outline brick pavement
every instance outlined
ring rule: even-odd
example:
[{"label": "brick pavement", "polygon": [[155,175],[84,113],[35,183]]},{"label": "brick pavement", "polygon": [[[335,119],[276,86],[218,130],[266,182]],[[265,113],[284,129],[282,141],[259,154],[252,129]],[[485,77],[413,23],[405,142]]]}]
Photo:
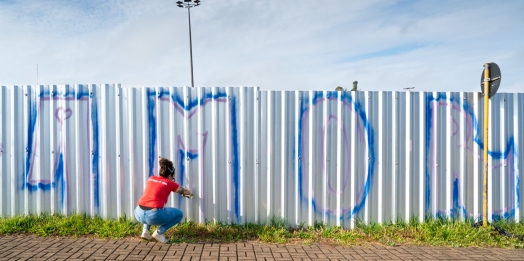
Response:
[{"label": "brick pavement", "polygon": [[312,245],[287,245],[250,243],[210,244],[206,243],[176,244],[163,244],[135,239],[108,240],[85,238],[69,238],[43,237],[15,235],[4,236],[0,235],[0,260],[167,260],[278,260],[524,260],[524,250],[513,250],[494,248],[455,248],[411,246],[388,247],[379,245],[343,247],[316,244]]}]

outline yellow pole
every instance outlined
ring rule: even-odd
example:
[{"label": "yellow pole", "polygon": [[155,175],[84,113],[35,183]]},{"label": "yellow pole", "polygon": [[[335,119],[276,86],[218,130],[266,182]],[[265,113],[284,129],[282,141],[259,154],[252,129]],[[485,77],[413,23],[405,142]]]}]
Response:
[{"label": "yellow pole", "polygon": [[483,226],[487,228],[488,220],[488,148],[489,118],[489,87],[490,83],[489,79],[490,75],[489,67],[489,63],[485,63],[484,66],[484,140],[483,161],[484,165],[483,180],[484,187],[483,194]]}]

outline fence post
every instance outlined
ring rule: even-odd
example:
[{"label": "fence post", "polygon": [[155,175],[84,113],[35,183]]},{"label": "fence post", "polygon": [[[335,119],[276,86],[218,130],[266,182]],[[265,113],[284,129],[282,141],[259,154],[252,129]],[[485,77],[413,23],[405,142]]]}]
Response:
[{"label": "fence post", "polygon": [[484,146],[483,161],[484,165],[483,176],[483,183],[484,187],[483,194],[483,226],[486,227],[488,223],[488,183],[487,185],[488,179],[488,149],[489,119],[489,88],[490,80],[489,63],[485,63],[484,66]]}]

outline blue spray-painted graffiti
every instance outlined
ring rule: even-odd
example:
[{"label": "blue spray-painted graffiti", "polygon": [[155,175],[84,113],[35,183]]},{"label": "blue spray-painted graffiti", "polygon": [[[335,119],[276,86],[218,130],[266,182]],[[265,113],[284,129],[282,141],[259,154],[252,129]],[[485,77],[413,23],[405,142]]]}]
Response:
[{"label": "blue spray-painted graffiti", "polygon": [[[426,97],[426,182],[426,192],[425,213],[431,213],[430,206],[432,198],[432,190],[438,190],[438,182],[436,179],[439,173],[437,169],[437,157],[435,140],[435,136],[437,131],[434,127],[435,117],[436,110],[450,106],[453,111],[458,113],[465,118],[465,139],[458,144],[457,148],[463,150],[482,160],[479,155],[474,155],[474,150],[469,146],[471,139],[474,145],[478,146],[481,152],[484,148],[484,144],[480,137],[481,131],[477,118],[471,105],[465,100],[456,99],[453,95],[448,96],[444,93],[438,93],[435,97],[432,93],[428,93]],[[494,160],[501,160],[502,164],[490,166],[494,171],[504,165],[509,165],[509,180],[508,184],[510,189],[509,206],[503,209],[499,209],[493,210],[492,219],[505,218],[514,218],[516,208],[518,208],[520,200],[519,176],[518,174],[519,170],[518,161],[514,161],[518,156],[513,137],[511,135],[502,151],[489,150],[488,155]],[[475,216],[467,210],[466,206],[461,201],[459,188],[462,181],[458,178],[455,170],[453,170],[453,200],[452,209],[447,209],[443,210],[437,209],[436,216],[443,216],[456,217],[460,214],[464,217],[477,219],[481,216]],[[457,124],[457,120],[452,115],[452,122],[450,123],[453,128],[452,136],[458,135],[459,131]],[[433,194],[437,199],[439,195]]]},{"label": "blue spray-painted graffiti", "polygon": [[[312,98],[302,98],[300,104],[300,113],[298,139],[298,181],[299,185],[298,192],[302,204],[311,205],[316,214],[325,214],[329,216],[336,216],[336,210],[322,205],[323,201],[318,201],[314,195],[314,187],[309,188],[308,171],[307,167],[311,164],[308,157],[308,151],[304,148],[310,148],[308,135],[311,135],[308,123],[312,117],[311,112],[314,108],[324,106],[324,103],[339,103],[343,104],[342,109],[356,116],[356,131],[359,138],[354,141],[365,145],[366,154],[369,158],[363,183],[355,185],[356,193],[356,200],[348,205],[342,206],[340,216],[344,219],[351,219],[354,215],[359,213],[365,205],[372,186],[375,167],[374,131],[366,112],[362,105],[349,94],[344,93],[330,92],[325,95],[321,92],[314,92]],[[454,99],[453,96],[448,97],[442,93],[435,96],[429,92],[426,96],[426,119],[425,192],[425,215],[431,215],[430,205],[433,197],[440,197],[436,194],[439,190],[439,182],[436,178],[439,173],[435,166],[438,160],[436,151],[435,138],[436,133],[443,130],[434,129],[435,116],[434,112],[441,107],[451,106],[451,109],[465,117],[465,130],[459,130],[457,121],[453,116],[450,124],[453,129],[451,136],[459,135],[460,131],[465,132],[465,140],[456,145],[467,153],[473,154],[473,150],[468,143],[469,139],[482,150],[484,146],[480,138],[480,130],[477,118],[469,102]],[[518,156],[513,137],[509,137],[505,147],[502,151],[490,150],[488,155],[494,160],[500,160],[504,162],[490,167],[497,169],[503,164],[510,166],[507,180],[511,191],[508,199],[509,205],[504,209],[494,209],[492,219],[513,217],[520,201],[520,184],[518,172]],[[435,216],[459,217],[458,216],[478,218],[468,211],[461,198],[461,181],[457,170],[452,170],[452,196],[451,209],[437,209]],[[357,162],[351,162],[348,146],[354,146],[358,144],[349,144],[346,133],[347,129],[343,120],[339,119],[340,115],[329,115],[323,127],[325,133],[330,124],[344,131],[342,146],[349,164],[357,164]],[[345,176],[342,180],[341,191],[336,191],[328,180],[326,193],[332,196],[339,196],[346,188],[348,175],[361,175],[364,173],[351,173],[349,165],[343,168]],[[325,146],[323,137],[321,147],[322,155],[321,160],[323,160]],[[471,157],[478,157],[478,155],[472,155]],[[330,178],[324,173],[326,179]]]},{"label": "blue spray-painted graffiti", "polygon": [[[99,192],[99,163],[98,165],[99,157],[99,140],[98,111],[98,107],[97,100],[91,91],[89,102],[91,107],[91,122],[93,131],[92,144],[92,162],[91,169],[93,192],[94,207],[98,208],[100,203]],[[77,100],[82,96],[79,94],[77,94]],[[96,87],[94,90],[96,95]],[[87,89],[85,93],[87,94]],[[89,134],[86,136],[89,137]]]},{"label": "blue spray-painted graffiti", "polygon": [[[98,116],[96,100],[86,86],[79,86],[76,92],[66,85],[66,92],[51,91],[49,87],[41,87],[39,94],[28,99],[29,115],[28,129],[26,167],[23,174],[24,181],[22,189],[28,189],[31,193],[39,190],[46,191],[57,189],[61,211],[69,210],[70,198],[70,181],[68,163],[69,156],[79,152],[68,152],[65,140],[66,136],[64,133],[67,126],[68,122],[72,122],[72,118],[77,118],[81,121],[85,121],[86,128],[84,133],[80,133],[89,141],[87,151],[77,157],[84,155],[92,155],[91,170],[91,174],[93,190],[93,204],[96,209],[99,205],[98,168]],[[56,124],[58,134],[54,144],[49,144],[49,138],[39,142],[39,138],[44,138],[45,130],[41,129],[41,124],[44,120],[44,114],[49,114],[48,110],[53,110],[52,116]],[[41,168],[38,175],[34,174],[35,159],[47,156],[43,153],[48,153],[54,156],[52,174],[46,176],[46,168]],[[82,106],[75,107],[73,103],[79,103],[85,105],[85,115],[75,112],[74,109]],[[42,152],[42,147],[50,146],[53,151],[47,152]],[[92,143],[90,137],[89,118],[93,132]],[[60,101],[65,101],[66,107],[56,104]],[[47,135],[55,135],[53,132]]]},{"label": "blue spray-painted graffiti", "polygon": [[[368,203],[371,193],[381,193],[375,191],[374,176],[377,169],[375,135],[373,112],[368,111],[356,97],[361,97],[348,92],[311,92],[312,96],[302,95],[299,104],[297,151],[289,149],[284,150],[297,155],[297,189],[300,205],[310,206],[314,213],[347,220],[354,218]],[[74,181],[70,175],[70,160],[82,158],[87,159],[85,173],[76,173],[76,177],[89,177],[89,205],[97,208],[91,213],[96,214],[100,203],[99,192],[99,134],[99,108],[96,87],[91,92],[87,86],[70,88],[66,86],[65,92],[50,91],[57,87],[40,87],[37,95],[29,95],[27,106],[27,155],[24,161],[24,173],[16,179],[23,179],[22,188],[31,192],[42,191],[55,194],[61,210],[69,210],[71,185]],[[148,89],[146,93],[146,108],[141,113],[147,113],[147,130],[139,135],[148,135],[148,146],[145,150],[144,175],[155,176],[155,166],[164,135],[162,128],[167,126],[164,120],[174,116],[178,124],[186,124],[187,128],[175,127],[177,131],[182,130],[183,134],[173,135],[172,159],[177,165],[178,181],[182,186],[189,180],[199,180],[202,192],[210,178],[205,176],[205,151],[220,160],[226,158],[229,162],[221,166],[228,173],[220,173],[219,182],[227,182],[231,222],[241,222],[240,199],[239,117],[237,96],[221,91],[210,93],[204,87],[199,98],[181,95],[179,88]],[[435,167],[445,153],[436,141],[449,133],[453,151],[459,151],[469,159],[477,159],[484,148],[479,123],[472,104],[453,95],[427,93],[419,96],[425,104],[425,113],[420,119],[425,126],[421,131],[425,138],[420,148],[424,166],[422,173],[425,185],[421,189],[423,199],[420,206],[426,215],[478,218],[478,213],[472,213],[471,202],[461,197],[476,197],[466,185],[465,175],[470,175],[470,162],[461,170],[452,165],[443,178],[443,170]],[[503,173],[506,186],[503,207],[493,204],[492,218],[514,218],[520,203],[519,157],[515,137],[512,133],[495,149],[491,149],[488,153],[492,162],[491,170]],[[342,131],[340,137],[341,165],[342,175],[337,183],[332,180],[325,159],[333,141],[334,128]],[[72,128],[79,129],[77,134],[85,143],[81,150],[69,151],[66,141],[67,129],[69,124],[81,124]],[[351,200],[342,200],[338,209],[325,199],[338,197],[352,193]],[[450,123],[438,123],[443,110],[451,111]],[[318,176],[325,180],[323,191],[315,191],[319,186],[314,183]],[[227,151],[228,155],[209,150],[208,137],[222,153]],[[326,114],[324,109],[337,107],[337,113]],[[218,116],[210,129],[209,118]],[[358,156],[350,148],[359,147]],[[317,126],[318,118],[323,120],[321,126]],[[344,116],[338,114],[338,108],[342,109]],[[202,116],[193,118],[199,110]],[[188,204],[179,199],[178,205]],[[206,198],[202,198],[201,204],[205,206]],[[322,162],[311,161],[320,158]],[[49,147],[53,151],[43,151]]]},{"label": "blue spray-painted graffiti", "polygon": [[[363,183],[355,187],[358,191],[355,201],[348,204],[341,208],[340,219],[349,219],[359,212],[364,206],[370,190],[373,178],[375,165],[374,131],[368,120],[366,113],[362,105],[354,100],[350,94],[345,92],[331,92],[324,96],[322,92],[315,92],[311,100],[305,98],[301,99],[300,110],[300,116],[298,124],[298,160],[299,158],[298,170],[299,196],[302,203],[311,204],[315,212],[321,214],[325,214],[329,216],[337,216],[336,210],[322,205],[321,201],[317,201],[314,195],[314,191],[308,191],[309,182],[305,177],[306,167],[309,163],[306,156],[307,152],[305,148],[310,145],[305,137],[310,134],[307,125],[311,118],[311,110],[317,106],[321,106],[325,103],[342,103],[344,109],[357,118],[356,123],[356,131],[358,137],[355,142],[363,144],[367,151],[366,153],[369,159],[366,158],[367,166],[364,175]],[[350,173],[350,166],[346,165],[345,170],[344,185],[341,189],[341,191],[337,191],[332,188],[328,190],[329,195],[334,196],[340,196],[346,189],[347,181],[350,175],[359,175],[359,173]],[[334,122],[346,132],[346,123],[335,115],[329,115],[329,119],[324,125],[324,134],[330,122]],[[346,154],[347,158],[345,161],[349,164],[356,164],[355,162],[351,162],[349,148],[357,144],[350,144],[345,133],[344,136],[344,149],[348,151]],[[321,151],[324,151],[325,146],[323,138]],[[324,166],[323,174],[327,177],[325,168]],[[311,202],[308,201],[311,196]]]},{"label": "blue spray-painted graffiti", "polygon": [[156,93],[153,89],[148,89],[147,92],[148,101],[147,105],[148,115],[149,131],[148,135],[149,141],[149,155],[148,159],[149,167],[149,171],[148,173],[150,177],[154,175],[153,169],[154,169],[156,145],[156,124],[155,101],[155,97]]},{"label": "blue spray-painted graffiti", "polygon": [[[233,214],[236,222],[240,222],[239,173],[240,167],[238,159],[238,143],[237,126],[238,126],[236,114],[237,109],[236,102],[236,97],[229,95],[224,92],[217,92],[215,93],[205,92],[200,99],[189,99],[186,103],[183,97],[175,93],[171,93],[168,88],[158,88],[158,95],[153,91],[149,91],[149,101],[148,110],[150,122],[149,132],[150,136],[149,144],[150,150],[149,156],[150,170],[149,175],[153,175],[153,169],[156,149],[155,148],[156,139],[151,139],[152,136],[156,136],[157,119],[156,114],[155,95],[158,99],[158,102],[165,102],[171,105],[171,108],[181,115],[187,122],[195,115],[198,110],[202,110],[213,102],[226,104],[229,111],[230,137],[228,143],[230,153],[229,157],[231,161],[231,175],[233,190],[232,198],[234,209]],[[177,137],[178,162],[178,168],[179,176],[177,180],[180,185],[184,186],[186,178],[186,161],[200,159],[203,163],[207,139],[209,131],[205,131],[202,133],[195,133],[197,138],[202,139],[202,147],[193,149],[189,148],[188,144],[184,144],[182,137]],[[203,180],[204,170],[200,170],[198,174],[201,175],[200,179]],[[179,205],[184,204],[180,198]],[[204,204],[206,199],[202,199]]]}]

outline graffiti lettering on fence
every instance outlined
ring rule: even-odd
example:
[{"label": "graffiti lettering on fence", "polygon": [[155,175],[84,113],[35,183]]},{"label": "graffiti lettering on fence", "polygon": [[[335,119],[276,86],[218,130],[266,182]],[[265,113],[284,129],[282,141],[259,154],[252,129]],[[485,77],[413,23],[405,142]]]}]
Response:
[{"label": "graffiti lettering on fence", "polygon": [[[349,219],[363,208],[371,188],[371,183],[373,179],[375,160],[373,127],[369,124],[366,113],[360,103],[355,101],[350,94],[333,92],[324,96],[322,92],[315,92],[313,97],[301,99],[301,107],[298,132],[299,150],[298,156],[299,162],[298,168],[299,196],[302,203],[311,204],[316,213],[332,216],[340,215],[342,219]],[[323,200],[318,200],[314,194],[322,195],[322,190],[316,194],[311,175],[317,175],[315,171],[311,172],[308,167],[315,163],[309,160],[310,153],[316,153],[310,149],[313,145],[308,139],[309,135],[314,135],[314,128],[310,128],[310,121],[314,121],[313,110],[324,107],[325,103],[328,103],[327,107],[341,103],[343,111],[355,118],[355,134],[354,145],[348,136],[350,122],[341,119],[341,115],[329,114],[322,127],[322,137],[320,149],[322,157],[318,159],[321,163],[321,170],[327,185],[326,197],[339,197],[349,193],[348,185],[351,175],[355,176],[355,198],[353,202],[342,200],[339,214],[335,208],[323,205]],[[336,189],[331,178],[324,161],[324,152],[328,150],[327,135],[329,128],[341,129],[342,133],[342,145],[343,159],[337,164],[345,164],[342,168],[343,175],[341,179],[340,189]],[[365,151],[358,152],[364,157],[356,157],[357,162],[352,162],[350,147],[357,146]],[[351,171],[351,164],[359,164],[363,166],[368,166],[364,169],[360,169],[355,173]]]},{"label": "graffiti lettering on fence", "polygon": [[[302,99],[298,135],[299,147],[298,164],[299,194],[302,203],[311,206],[317,214],[325,214],[335,217],[338,211],[321,197],[339,197],[353,192],[355,196],[354,202],[341,200],[340,215],[343,219],[350,219],[364,207],[374,181],[373,178],[375,166],[374,130],[369,121],[368,112],[364,110],[362,105],[348,94],[342,93],[329,93],[325,95],[321,92],[315,92],[312,97]],[[430,93],[425,95],[426,104],[426,149],[425,164],[426,168],[425,179],[425,214],[431,214],[434,208],[437,216],[476,218],[462,198],[465,179],[467,175],[473,175],[473,169],[461,169],[455,166],[462,160],[478,158],[481,164],[480,156],[484,146],[480,138],[481,130],[478,123],[477,117],[468,101],[441,94],[434,96]],[[508,203],[502,209],[493,204],[493,218],[513,218],[520,202],[519,169],[514,139],[510,136],[502,149],[488,151],[493,163],[490,167],[494,173],[500,173],[504,176],[492,177],[494,181],[502,180],[510,188],[504,200]],[[330,142],[326,142],[335,131],[328,131],[333,128],[341,131],[341,152],[344,158],[337,164],[343,164],[339,184],[334,181],[333,174],[329,169],[325,160]],[[342,113],[351,114],[355,119],[354,133],[356,137],[353,142],[349,137],[350,118],[342,119],[338,112],[316,115],[324,120],[320,129],[310,122],[314,120],[313,111],[338,106],[338,102],[342,104]],[[447,155],[463,149],[464,159],[449,158],[451,168],[447,174],[444,166],[438,167],[439,162],[445,162]],[[449,106],[451,113],[450,122],[442,126],[435,127],[438,115],[442,115]],[[445,138],[450,141],[452,151],[443,151],[444,147],[437,139],[448,132],[443,127],[449,128],[450,137]],[[314,180],[315,175],[319,175],[320,171],[325,181],[326,191],[315,192],[319,187]],[[441,201],[447,197],[442,193],[448,185],[451,189],[451,202]],[[360,147],[359,153],[366,157],[352,157],[350,148],[355,146]],[[355,177],[354,191],[348,191],[348,183],[351,177]],[[310,139],[311,135],[321,138],[320,147],[315,145],[317,138]],[[310,153],[318,154],[320,158],[314,157],[316,162],[311,162]],[[366,166],[365,169],[351,168],[352,164]],[[448,209],[442,208],[447,202],[452,206]],[[469,188],[467,195],[473,194],[473,189]],[[473,148],[478,146],[477,155]],[[320,170],[315,166],[321,165]],[[446,175],[450,175],[448,180]]]},{"label": "graffiti lettering on fence", "polygon": [[[453,181],[453,200],[451,209],[439,209],[439,191],[446,186],[445,179],[440,177],[445,174],[444,168],[437,168],[439,160],[437,150],[437,129],[435,123],[438,112],[443,113],[448,106],[452,111],[449,125],[452,129],[448,138],[459,142],[452,142],[452,150],[460,149],[469,159],[477,158],[482,164],[482,151],[484,146],[480,136],[481,128],[472,107],[467,100],[458,98],[452,95],[448,97],[443,93],[436,95],[429,93],[426,98],[426,148],[426,213],[430,213],[430,204],[436,204],[437,211],[436,216],[442,216],[457,217],[461,215],[466,218],[480,219],[480,214],[476,216],[471,212],[472,205],[468,209],[462,200],[460,188],[464,186],[460,183],[466,182],[458,175],[462,170],[454,168],[454,164],[450,164]],[[515,147],[513,136],[510,136],[501,151],[491,150],[488,153],[494,163],[490,167],[493,173],[500,173],[501,168],[507,168],[503,178],[508,181],[509,188],[507,197],[508,205],[504,208],[498,209],[494,208],[492,218],[513,218],[520,199],[519,184],[519,169]],[[466,130],[460,130],[459,123],[462,119]],[[472,146],[479,146],[477,155]],[[479,180],[481,180],[482,168],[479,168]],[[460,132],[464,133],[464,139],[460,140]],[[493,180],[500,179],[500,175],[496,175]],[[465,172],[474,175],[471,169]],[[468,194],[473,194],[473,189],[469,189]],[[446,151],[447,154],[453,151]]]},{"label": "graffiti lettering on fence", "polygon": [[[383,191],[376,191],[380,185],[373,178],[377,169],[375,141],[379,135],[384,135],[385,157],[389,157],[389,145],[396,144],[397,153],[407,152],[401,160],[424,164],[422,193],[421,212],[438,216],[477,218],[471,198],[480,198],[481,194],[474,196],[473,187],[481,185],[483,146],[478,117],[469,101],[458,97],[458,93],[449,95],[444,93],[410,94],[423,100],[425,114],[420,116],[423,126],[419,137],[426,139],[412,150],[410,137],[406,137],[407,147],[390,141],[382,131],[376,134],[372,123],[377,122],[372,116],[397,114],[401,109],[384,113],[389,107],[380,107],[378,112],[373,111],[376,107],[372,102],[368,104],[369,96],[361,103],[351,92],[310,92],[311,96],[302,95],[299,100],[299,116],[297,126],[297,151],[286,148],[297,160],[297,189],[300,205],[310,207],[314,213],[347,220],[362,212],[371,197],[370,193],[385,198]],[[139,135],[147,135],[147,149],[143,164],[144,170],[136,175],[154,176],[157,157],[167,149],[177,167],[177,180],[182,186],[190,182],[197,196],[216,184],[211,184],[210,171],[216,171],[216,182],[230,186],[219,193],[227,193],[228,202],[223,202],[228,210],[229,220],[240,223],[240,176],[237,97],[218,89],[200,89],[198,98],[191,97],[197,92],[191,89],[171,88],[148,89],[145,93],[146,107],[138,113],[147,113],[147,131]],[[38,192],[55,200],[63,212],[70,211],[69,204],[75,202],[72,184],[84,182],[78,195],[85,195],[87,202],[80,203],[91,206],[91,214],[97,214],[99,203],[99,144],[98,108],[95,87],[92,94],[86,86],[73,87],[38,87],[39,93],[27,95],[27,148],[22,187],[31,193]],[[514,134],[510,132],[489,149],[492,187],[503,191],[500,202],[491,202],[493,218],[514,217],[520,203],[519,157]],[[389,126],[390,121],[382,119],[382,124],[395,128],[416,127],[416,123],[410,121],[411,126],[401,126],[405,115],[396,115],[394,126]],[[272,156],[274,144],[272,140],[267,147],[261,146],[256,149],[269,151],[246,151],[255,154],[267,152]],[[5,155],[3,146],[11,147],[0,140],[0,157]],[[394,180],[399,185],[411,173]],[[402,140],[401,131],[390,136]],[[206,206],[206,198],[202,197],[199,206]],[[200,207],[201,215],[206,218],[205,207]],[[393,173],[385,170],[381,178]],[[188,203],[184,200],[179,200],[179,206]],[[174,133],[165,133],[174,130],[168,124],[175,125]],[[132,151],[136,142],[130,139]],[[475,184],[472,175],[479,175]],[[72,132],[76,140],[70,143]],[[471,169],[478,166],[477,174]],[[251,179],[247,170],[246,180]],[[272,111],[262,107],[260,111]],[[449,121],[442,124],[443,117]],[[204,155],[213,155],[212,160]],[[412,193],[406,197],[415,197]],[[166,144],[167,139],[173,144]]]},{"label": "graffiti lettering on fence", "polygon": [[[93,198],[89,197],[90,205],[92,199],[94,207],[98,207],[99,203],[98,196],[98,141],[97,110],[96,99],[91,100],[89,92],[85,86],[80,86],[74,91],[70,91],[70,87],[66,85],[65,92],[51,91],[49,87],[42,87],[39,94],[28,99],[30,110],[28,129],[28,141],[26,163],[26,170],[24,174],[24,188],[32,192],[39,191],[51,191],[56,190],[59,199],[61,211],[70,211],[71,183],[73,179],[70,175],[70,160],[75,159],[80,162],[82,158],[92,158],[90,173],[85,173],[83,168],[77,168],[77,178],[73,182],[81,182],[87,176],[91,176],[88,191],[93,190]],[[68,151],[66,142],[67,136],[72,134],[67,133],[68,126],[76,123],[78,124],[79,140],[76,146],[81,149],[74,151]],[[91,141],[90,128],[93,130],[93,144]],[[50,122],[54,122],[51,127],[47,126]],[[53,168],[51,169],[44,168],[49,165]],[[80,113],[74,110],[79,107]],[[51,164],[46,162],[51,160]],[[95,210],[91,209],[91,214]]]},{"label": "graffiti lettering on fence", "polygon": [[[227,110],[227,119],[219,119],[227,121],[229,133],[227,143],[229,153],[230,165],[227,176],[229,177],[228,182],[231,182],[233,187],[231,194],[234,211],[230,213],[230,219],[240,223],[239,175],[238,146],[237,136],[236,101],[236,97],[227,95],[224,91],[215,93],[205,92],[204,88],[201,98],[187,99],[182,95],[177,93],[176,89],[160,88],[157,96],[154,92],[150,93],[149,119],[156,119],[157,110],[161,110],[163,104],[168,105],[165,111],[174,110],[176,124],[185,124],[179,121],[185,121],[187,125],[197,120],[197,112],[202,111],[208,115],[212,115],[211,111],[214,104],[223,104]],[[204,189],[205,169],[205,151],[209,149],[206,145],[211,134],[211,130],[203,130],[202,132],[194,131],[186,134],[189,144],[185,144],[185,138],[182,133],[177,134],[176,139],[176,154],[178,158],[173,160],[178,163],[178,173],[177,182],[184,186],[187,181],[188,169],[187,164],[194,160],[200,160],[200,169],[190,173],[192,180],[197,180],[197,176],[193,173],[198,173],[200,182],[198,189],[203,193]],[[155,140],[150,140],[150,164],[155,160]],[[156,120],[150,123],[150,128],[149,132],[156,135],[158,122]],[[155,105],[155,94],[158,98],[159,104]],[[206,205],[206,200],[204,196],[202,199],[202,205]],[[179,205],[185,204],[185,201],[180,198]],[[201,208],[202,215],[205,216],[205,208]],[[150,175],[153,175],[153,169],[150,165]],[[170,117],[163,117],[164,120]],[[221,148],[222,151],[227,148]]]}]

